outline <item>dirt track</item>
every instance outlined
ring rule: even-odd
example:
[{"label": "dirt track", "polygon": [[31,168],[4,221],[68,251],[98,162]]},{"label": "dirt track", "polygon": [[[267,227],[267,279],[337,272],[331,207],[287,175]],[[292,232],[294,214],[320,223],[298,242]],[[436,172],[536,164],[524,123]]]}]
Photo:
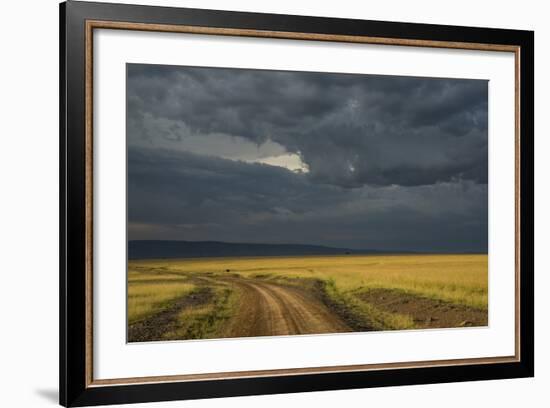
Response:
[{"label": "dirt track", "polygon": [[224,337],[265,336],[345,332],[352,331],[344,322],[316,298],[304,290],[272,283],[240,279],[235,279],[230,282],[240,293],[240,306],[234,318],[230,321]]}]

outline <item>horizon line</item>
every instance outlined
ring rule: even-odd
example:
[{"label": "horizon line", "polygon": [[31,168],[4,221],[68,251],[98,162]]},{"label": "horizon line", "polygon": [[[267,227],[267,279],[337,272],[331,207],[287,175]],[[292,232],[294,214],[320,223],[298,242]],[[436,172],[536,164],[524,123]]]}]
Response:
[{"label": "horizon line", "polygon": [[127,242],[168,242],[173,243],[177,242],[194,243],[215,243],[235,245],[264,245],[285,246],[289,246],[293,245],[298,246],[308,246],[319,247],[329,249],[355,251],[375,251],[398,254],[400,253],[405,254],[488,254],[488,250],[459,250],[455,251],[451,250],[420,250],[377,248],[353,248],[337,246],[332,246],[324,244],[298,243],[280,243],[258,242],[247,242],[241,241],[237,242],[213,240],[202,240],[198,241],[179,239],[128,239]]}]

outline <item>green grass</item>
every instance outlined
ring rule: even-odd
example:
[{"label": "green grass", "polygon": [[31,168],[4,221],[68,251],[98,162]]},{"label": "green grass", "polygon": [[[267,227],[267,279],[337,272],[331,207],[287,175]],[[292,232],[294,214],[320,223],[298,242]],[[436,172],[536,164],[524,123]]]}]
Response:
[{"label": "green grass", "polygon": [[372,330],[396,330],[411,329],[416,326],[410,316],[396,313],[389,313],[382,311],[367,303],[361,301],[350,293],[345,293],[339,290],[332,279],[324,283],[324,292],[331,302],[335,304],[337,308],[345,311],[345,315],[349,319],[348,323],[353,327],[354,325],[353,321],[359,322],[360,326],[365,326]]},{"label": "green grass", "polygon": [[231,311],[235,308],[238,303],[238,295],[228,287],[216,287],[214,290],[213,302],[184,310],[178,315],[178,329],[168,332],[163,336],[167,339],[203,339],[219,337],[224,328],[224,325],[232,315]]}]

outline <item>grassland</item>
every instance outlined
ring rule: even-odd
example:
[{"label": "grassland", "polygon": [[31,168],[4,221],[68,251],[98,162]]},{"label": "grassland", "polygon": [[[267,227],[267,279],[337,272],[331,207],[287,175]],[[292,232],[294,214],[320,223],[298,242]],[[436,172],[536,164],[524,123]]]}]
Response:
[{"label": "grassland", "polygon": [[[307,313],[307,308],[325,308],[341,321],[325,327],[319,323],[316,328],[307,328],[307,322],[288,324],[278,331],[315,332],[345,325],[351,331],[487,325],[488,275],[487,255],[413,255],[375,256],[344,255],[330,256],[177,259],[131,261],[129,265],[128,286],[128,326],[165,324],[161,339],[229,337],[244,335],[261,335],[241,330],[238,325],[254,327],[254,319],[262,319],[262,314],[270,313],[270,319],[286,319],[286,315]],[[155,317],[175,304],[178,299],[188,299],[166,318],[155,321]],[[209,296],[197,302],[189,301],[197,293],[209,287]],[[268,332],[278,325],[273,321],[269,327],[257,328],[256,332]],[[261,303],[274,310],[263,310],[253,303]]]},{"label": "grassland", "polygon": [[196,286],[177,275],[170,274],[137,272],[130,267],[128,275],[128,321],[130,325],[150,315],[160,311],[170,304],[172,300],[183,296],[192,292]]}]

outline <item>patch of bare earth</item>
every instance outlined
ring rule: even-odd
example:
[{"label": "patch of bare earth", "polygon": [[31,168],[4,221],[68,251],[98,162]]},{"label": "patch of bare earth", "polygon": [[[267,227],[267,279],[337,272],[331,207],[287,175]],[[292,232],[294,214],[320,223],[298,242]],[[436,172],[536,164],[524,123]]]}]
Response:
[{"label": "patch of bare earth", "polygon": [[137,342],[158,341],[162,340],[165,333],[175,330],[178,326],[178,316],[181,311],[188,308],[204,305],[210,302],[213,298],[213,293],[210,287],[202,287],[197,290],[189,294],[175,300],[167,307],[159,312],[129,326],[128,329],[128,342]]},{"label": "patch of bare earth", "polygon": [[357,295],[360,299],[383,311],[391,313],[397,313],[405,315],[410,315],[418,328],[449,328],[462,327],[487,326],[488,322],[488,315],[487,311],[443,301],[418,296],[404,292],[386,289],[372,289]]}]

